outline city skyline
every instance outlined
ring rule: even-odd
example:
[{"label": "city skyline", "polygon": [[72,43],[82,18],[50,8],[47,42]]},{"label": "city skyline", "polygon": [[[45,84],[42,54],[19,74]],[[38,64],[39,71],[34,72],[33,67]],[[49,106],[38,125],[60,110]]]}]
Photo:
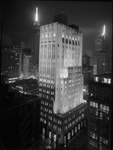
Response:
[{"label": "city skyline", "polygon": [[113,125],[112,117],[113,113],[112,92],[112,41],[112,2],[100,2],[48,1],[37,1],[15,0],[8,1],[4,0],[2,3],[2,36],[1,65],[1,93],[0,128],[0,149],[14,149],[14,150],[26,148],[47,149],[51,149],[90,150],[109,150],[113,149],[112,143],[113,135],[112,125]]},{"label": "city skyline", "polygon": [[68,24],[75,24],[79,26],[81,31],[83,31],[84,36],[83,47],[83,51],[90,51],[94,50],[95,43],[94,42],[96,36],[102,33],[103,25],[106,25],[107,33],[107,34],[111,32],[112,28],[112,7],[111,2],[78,2],[70,1],[72,2],[64,1],[60,1],[62,2],[56,1],[41,1],[37,2],[37,1],[30,2],[20,1],[16,1],[16,2],[12,0],[13,4],[9,2],[3,1],[2,4],[2,32],[3,34],[7,34],[12,38],[14,43],[17,43],[23,41],[29,43],[30,40],[33,27],[33,23],[35,18],[35,8],[38,7],[39,11],[39,15],[40,25],[48,24],[53,22],[54,15],[58,14],[63,13],[68,16]]}]

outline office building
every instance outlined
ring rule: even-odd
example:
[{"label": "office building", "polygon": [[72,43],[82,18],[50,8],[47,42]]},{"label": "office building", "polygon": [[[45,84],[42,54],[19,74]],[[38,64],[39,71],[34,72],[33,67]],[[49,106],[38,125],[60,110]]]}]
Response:
[{"label": "office building", "polygon": [[89,110],[88,128],[88,150],[104,150],[111,150],[111,141],[112,143],[111,134],[112,130],[111,121],[112,115],[111,117],[112,111],[112,104],[111,106],[112,100],[112,95],[111,78],[111,74],[104,74],[100,75],[95,75],[93,79],[90,81],[89,86],[89,93],[88,106]]},{"label": "office building", "polygon": [[76,135],[80,134],[83,128],[86,127],[87,119],[87,103],[83,99],[83,87],[82,64],[82,54],[83,36],[81,32],[73,28],[60,23],[53,23],[46,25],[40,26],[40,41],[39,64],[39,94],[42,98],[41,103],[41,111],[40,116],[42,135],[43,140],[47,140],[50,145],[55,148],[61,144],[68,147],[71,142],[76,136]]},{"label": "office building", "polygon": [[1,75],[3,75],[8,76],[11,80],[11,78],[14,79],[12,78],[18,79],[19,77],[19,64],[20,50],[20,46],[11,46],[13,47],[3,48],[2,49],[2,54],[1,69]]}]

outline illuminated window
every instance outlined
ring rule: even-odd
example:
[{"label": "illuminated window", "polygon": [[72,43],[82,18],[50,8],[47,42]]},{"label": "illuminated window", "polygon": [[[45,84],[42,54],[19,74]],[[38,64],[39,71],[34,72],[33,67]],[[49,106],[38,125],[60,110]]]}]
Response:
[{"label": "illuminated window", "polygon": [[66,145],[66,136],[64,136],[64,142]]},{"label": "illuminated window", "polygon": [[84,117],[84,113],[82,113],[82,119]]},{"label": "illuminated window", "polygon": [[93,106],[93,104],[91,100],[90,102],[90,106]]},{"label": "illuminated window", "polygon": [[46,120],[44,120],[44,124],[46,124]]},{"label": "illuminated window", "polygon": [[111,84],[111,79],[108,79],[108,84]]},{"label": "illuminated window", "polygon": [[98,77],[95,77],[95,81],[98,82]]},{"label": "illuminated window", "polygon": [[68,134],[68,140],[70,140],[70,131]]},{"label": "illuminated window", "polygon": [[96,110],[96,116],[98,116],[98,110]]},{"label": "illuminated window", "polygon": [[93,93],[89,94],[92,96],[93,96]]},{"label": "illuminated window", "polygon": [[54,33],[53,36],[54,37],[57,35]]},{"label": "illuminated window", "polygon": [[107,78],[104,78],[104,83],[107,83]]},{"label": "illuminated window", "polygon": [[95,106],[95,102],[92,102],[93,106],[94,108]]},{"label": "illuminated window", "polygon": [[107,106],[107,110],[109,113],[109,106]]},{"label": "illuminated window", "polygon": [[100,119],[103,119],[103,114],[104,113],[100,112]]},{"label": "illuminated window", "polygon": [[56,134],[54,134],[54,140],[56,143]]},{"label": "illuminated window", "polygon": [[95,103],[95,107],[98,108],[98,103]]},{"label": "illuminated window", "polygon": [[42,129],[43,134],[45,134],[45,128]]},{"label": "illuminated window", "polygon": [[80,124],[78,124],[78,130],[80,130]]},{"label": "illuminated window", "polygon": [[51,140],[51,131],[49,131],[49,137]]},{"label": "illuminated window", "polygon": [[74,130],[72,128],[72,137],[74,134]]}]

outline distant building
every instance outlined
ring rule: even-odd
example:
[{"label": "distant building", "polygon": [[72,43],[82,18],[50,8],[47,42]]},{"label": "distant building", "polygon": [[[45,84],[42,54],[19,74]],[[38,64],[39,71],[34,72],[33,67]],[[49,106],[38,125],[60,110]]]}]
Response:
[{"label": "distant building", "polygon": [[62,13],[63,14],[59,14],[54,16],[54,22],[63,23],[61,24],[67,25],[67,16],[66,15]]},{"label": "distant building", "polygon": [[83,54],[82,57],[82,66],[90,66],[90,58],[91,60],[90,56],[86,55],[88,54]]},{"label": "distant building", "polygon": [[1,69],[1,75],[4,75],[10,77],[8,78],[13,78],[18,79],[19,77],[19,65],[20,51],[20,47],[18,46],[11,46],[13,47],[2,48],[2,54]]},{"label": "distant building", "polygon": [[98,74],[102,74],[106,73],[106,52],[101,50],[102,51],[94,51],[93,54],[93,73],[94,75]]},{"label": "distant building", "polygon": [[112,115],[111,117],[112,111],[112,95],[111,78],[111,74],[104,74],[102,75],[97,75],[90,81],[89,86],[89,96],[88,101],[89,107],[88,105],[89,111],[88,128],[88,150],[100,150],[102,149],[111,150],[111,143],[112,141],[111,136],[112,130],[111,121]]},{"label": "distant building", "polygon": [[104,31],[104,34],[97,36],[95,40],[95,51],[94,51],[92,56],[93,64],[94,75],[99,74],[103,74],[109,72],[111,72],[112,61],[111,57],[112,49],[111,42],[111,38],[106,35]]},{"label": "distant building", "polygon": [[55,148],[59,146],[61,143],[64,147],[68,147],[73,140],[73,143],[76,136],[81,134],[87,123],[87,103],[83,99],[83,87],[82,64],[82,55],[83,37],[81,32],[63,24],[59,23],[51,23],[53,24],[44,25],[40,27],[40,42],[39,65],[39,94],[42,98],[41,103],[41,112],[40,119],[42,128],[41,128],[43,140],[48,141],[48,144]]},{"label": "distant building", "polygon": [[32,63],[31,60],[32,59],[31,56],[32,58],[31,53],[31,49],[25,48],[24,48],[21,53],[20,60],[21,58],[20,65],[20,78],[27,79],[30,77],[30,71]]},{"label": "distant building", "polygon": [[36,8],[36,16],[33,26],[33,33],[31,39],[31,51],[32,49],[31,53],[32,57],[32,61],[33,65],[35,65],[39,66],[39,47],[40,33],[40,22],[38,16],[38,8]]}]

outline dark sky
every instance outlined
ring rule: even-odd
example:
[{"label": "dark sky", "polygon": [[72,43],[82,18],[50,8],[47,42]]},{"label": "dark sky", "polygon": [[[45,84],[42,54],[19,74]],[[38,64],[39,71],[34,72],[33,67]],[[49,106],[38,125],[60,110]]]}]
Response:
[{"label": "dark sky", "polygon": [[107,30],[106,32],[110,34],[112,31],[112,2],[92,2],[67,1],[50,1],[20,0],[2,0],[2,31],[4,34],[8,34],[13,40],[15,42],[19,42],[23,41],[28,42],[30,41],[30,36],[32,32],[34,18],[35,12],[35,7],[37,6],[39,10],[39,17],[41,25],[51,23],[53,22],[53,16],[60,13],[64,13],[67,15],[68,19],[68,24],[75,24],[79,26],[81,31],[83,31],[84,41],[84,51],[90,51],[94,50],[94,41],[96,36],[102,33],[102,28],[105,23]]}]

